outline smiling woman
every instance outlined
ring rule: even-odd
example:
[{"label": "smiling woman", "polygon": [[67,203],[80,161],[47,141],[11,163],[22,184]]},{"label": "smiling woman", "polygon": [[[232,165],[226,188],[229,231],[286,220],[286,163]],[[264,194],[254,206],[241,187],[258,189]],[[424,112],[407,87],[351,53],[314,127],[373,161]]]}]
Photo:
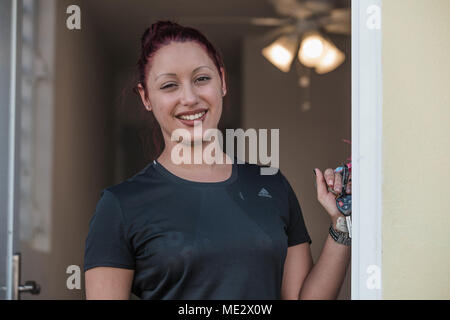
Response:
[{"label": "smiling woman", "polygon": [[[134,92],[139,93],[147,110],[152,111],[151,116],[157,119],[153,134],[157,157],[165,146],[166,142],[171,140],[166,136],[173,131],[168,122],[169,127],[159,127],[163,124],[164,111],[168,112],[180,122],[186,126],[193,127],[193,120],[202,121],[203,126],[216,127],[222,111],[222,99],[226,94],[226,76],[224,63],[222,57],[206,37],[196,30],[188,27],[184,27],[170,21],[159,21],[146,29],[141,39],[141,55],[138,62],[138,82]],[[182,90],[184,107],[172,108],[173,102]],[[198,96],[186,90],[195,89],[203,97],[203,101],[192,101],[188,100]],[[182,69],[174,70],[176,66],[171,61],[184,61],[188,63]],[[189,108],[186,104],[194,104],[195,108]],[[216,110],[210,110],[214,105]],[[177,126],[181,123],[171,123]],[[160,128],[163,136],[159,135]]]},{"label": "smiling woman", "polygon": [[[155,117],[165,145],[158,158],[146,166],[141,172],[121,183],[104,189],[91,222],[86,244],[84,267],[86,275],[86,298],[91,299],[127,299],[131,292],[144,299],[272,299],[335,298],[342,282],[349,259],[349,247],[329,237],[324,252],[317,266],[313,270],[310,246],[312,242],[304,222],[301,208],[294,191],[280,170],[274,170],[272,175],[261,175],[261,166],[247,163],[239,164],[219,148],[215,154],[224,161],[212,163],[197,162],[175,163],[171,156],[178,142],[171,139],[177,129],[187,130],[193,138],[186,143],[192,148],[192,158],[196,159],[196,143],[208,148],[212,142],[203,138],[202,130],[216,129],[222,114],[223,98],[226,93],[225,69],[219,54],[204,36],[196,30],[168,21],[159,21],[146,30],[142,38],[142,53],[138,63],[139,79],[136,88],[147,111]],[[327,191],[323,174],[317,169],[318,198],[329,213],[334,226],[339,215],[333,194]],[[342,184],[338,173],[330,177],[330,168],[325,174],[337,187]]]},{"label": "smiling woman", "polygon": [[[169,142],[172,133],[176,128],[185,127],[193,132],[194,120],[201,121],[204,130],[217,127],[222,111],[222,98],[226,89],[226,84],[224,79],[220,77],[220,73],[203,48],[195,42],[173,42],[157,50],[159,51],[151,59],[152,66],[144,83],[139,83],[138,89],[146,109],[152,112],[161,127],[165,143]],[[171,61],[186,61],[182,64],[174,65]]]}]

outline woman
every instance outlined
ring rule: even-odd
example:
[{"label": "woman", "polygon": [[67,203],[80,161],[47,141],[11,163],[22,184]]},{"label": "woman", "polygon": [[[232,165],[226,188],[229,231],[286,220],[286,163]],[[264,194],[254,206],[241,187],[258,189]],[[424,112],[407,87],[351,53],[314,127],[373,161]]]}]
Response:
[{"label": "woman", "polygon": [[[217,157],[226,161],[209,164],[174,164],[172,152],[178,142],[170,138],[175,129],[186,129],[191,138],[185,145],[200,141],[205,147],[210,143],[194,133],[195,126],[201,123],[203,131],[217,128],[222,111],[222,100],[226,93],[225,69],[219,54],[204,36],[196,30],[167,21],[159,21],[146,30],[142,38],[142,51],[139,63],[139,82],[137,88],[145,107],[157,119],[164,141],[164,148],[158,158],[132,178],[104,190],[91,222],[87,239],[84,265],[87,299],[128,299],[131,292],[144,299],[336,299],[350,259],[350,247],[336,241],[329,235],[317,263],[313,266],[310,248],[311,240],[305,226],[300,206],[290,185],[280,171],[274,175],[261,175],[259,165],[238,164],[221,150]],[[327,187],[342,190],[341,175],[328,168],[324,173],[316,169],[318,199],[329,214],[333,227],[341,215],[335,204],[335,196]]]}]

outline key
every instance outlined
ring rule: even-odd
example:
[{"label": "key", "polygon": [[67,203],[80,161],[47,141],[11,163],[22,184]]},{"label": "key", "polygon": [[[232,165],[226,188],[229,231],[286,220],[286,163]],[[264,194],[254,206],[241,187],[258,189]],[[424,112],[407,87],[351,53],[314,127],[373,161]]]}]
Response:
[{"label": "key", "polygon": [[342,214],[348,217],[351,213],[351,194],[347,194],[346,191],[347,184],[349,179],[349,171],[348,166],[344,165],[340,168],[342,168],[342,178],[343,176],[342,182],[343,186],[341,192],[337,195],[336,199],[336,203],[337,207]]},{"label": "key", "polygon": [[349,215],[350,216],[346,216],[346,220],[347,228],[349,233],[349,237],[352,238],[352,227],[351,216]]},{"label": "key", "polygon": [[343,187],[341,192],[336,199],[336,203],[339,210],[345,217],[347,227],[349,234],[350,239],[352,234],[351,209],[352,207],[351,204],[351,194],[347,194],[346,191],[347,184],[349,181],[349,168],[345,165],[343,165],[342,168],[343,183]]}]

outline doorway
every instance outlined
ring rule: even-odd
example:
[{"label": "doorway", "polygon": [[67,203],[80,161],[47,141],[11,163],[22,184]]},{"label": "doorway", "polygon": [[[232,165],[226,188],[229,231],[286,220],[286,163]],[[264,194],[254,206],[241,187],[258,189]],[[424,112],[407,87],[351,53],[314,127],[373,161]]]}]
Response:
[{"label": "doorway", "polygon": [[[160,17],[194,15],[192,8],[178,8],[176,13],[168,1],[152,2],[151,8],[132,4],[128,1],[82,1],[25,0],[21,1],[2,1],[2,22],[8,26],[2,29],[2,38],[10,44],[2,57],[2,69],[15,64],[8,51],[17,54],[16,69],[3,72],[0,85],[2,92],[2,149],[9,148],[8,157],[0,156],[0,168],[4,183],[0,193],[2,207],[0,261],[5,269],[0,268],[0,283],[12,287],[13,265],[9,261],[15,252],[21,252],[21,281],[34,280],[40,287],[40,295],[23,294],[21,299],[84,299],[84,279],[82,273],[78,285],[72,276],[82,269],[85,238],[89,227],[88,223],[103,188],[121,181],[139,171],[149,161],[145,156],[145,121],[140,115],[140,99],[131,92],[139,39],[148,22]],[[354,217],[354,234],[352,252],[352,263],[338,299],[379,298],[379,291],[366,289],[367,265],[381,266],[378,253],[379,228],[374,234],[369,226],[379,222],[380,207],[363,206],[363,199],[379,200],[380,194],[371,192],[380,186],[377,180],[370,189],[363,188],[371,176],[360,174],[378,168],[376,161],[368,163],[366,159],[379,155],[379,144],[368,150],[366,142],[378,136],[378,125],[367,124],[377,115],[365,113],[380,107],[380,100],[374,105],[368,91],[379,86],[379,82],[369,82],[368,74],[361,71],[369,64],[376,73],[380,65],[371,62],[377,53],[377,34],[361,27],[367,19],[367,8],[382,1],[353,2],[353,14],[352,37],[338,35],[330,39],[346,53],[347,59],[338,69],[326,75],[309,73],[310,89],[299,86],[299,70],[284,74],[266,61],[259,51],[263,48],[260,41],[271,29],[236,23],[231,25],[192,24],[208,36],[222,51],[229,74],[229,112],[225,115],[224,128],[280,128],[280,165],[292,184],[301,204],[313,241],[313,258],[317,259],[327,232],[327,216],[315,201],[311,169],[333,167],[353,153],[353,194],[354,212],[365,212],[366,219]],[[276,12],[272,3],[257,1],[219,3],[220,8],[204,10],[203,17],[216,16],[218,12],[226,16],[274,16]],[[74,3],[81,9],[81,30],[67,28],[68,7]],[[283,98],[270,101],[258,93],[262,86],[267,86],[264,91]],[[270,115],[274,105],[287,107],[278,118]],[[12,298],[12,292],[2,291],[0,298]],[[375,38],[370,48],[360,40]],[[342,138],[352,140],[352,148],[341,142]],[[265,108],[266,113],[255,113],[254,108]],[[289,150],[286,145],[299,145],[297,150]],[[16,102],[10,102],[11,92],[15,92]],[[18,41],[17,45],[11,40],[13,33]],[[16,117],[10,117],[15,104]],[[321,145],[331,146],[325,153]],[[12,189],[15,196],[8,201]],[[304,149],[312,156],[304,156]],[[328,95],[321,93],[328,88]],[[10,26],[16,26],[15,34]]]}]

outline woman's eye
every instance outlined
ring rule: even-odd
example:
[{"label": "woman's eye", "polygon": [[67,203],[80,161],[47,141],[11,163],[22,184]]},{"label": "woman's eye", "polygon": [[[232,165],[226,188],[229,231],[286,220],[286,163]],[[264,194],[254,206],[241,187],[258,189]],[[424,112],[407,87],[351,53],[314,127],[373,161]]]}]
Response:
[{"label": "woman's eye", "polygon": [[[210,77],[206,76],[202,76],[196,79],[198,81],[202,81],[202,82],[206,81],[210,79]],[[176,84],[172,83],[166,85],[160,88],[162,89],[162,90],[170,88],[174,86],[176,86]]]},{"label": "woman's eye", "polygon": [[210,78],[206,76],[202,76],[196,79],[198,80],[203,79],[205,79],[201,81],[206,81],[210,79]]},{"label": "woman's eye", "polygon": [[163,89],[163,90],[169,88],[173,87],[175,84],[169,84],[160,88]]}]

